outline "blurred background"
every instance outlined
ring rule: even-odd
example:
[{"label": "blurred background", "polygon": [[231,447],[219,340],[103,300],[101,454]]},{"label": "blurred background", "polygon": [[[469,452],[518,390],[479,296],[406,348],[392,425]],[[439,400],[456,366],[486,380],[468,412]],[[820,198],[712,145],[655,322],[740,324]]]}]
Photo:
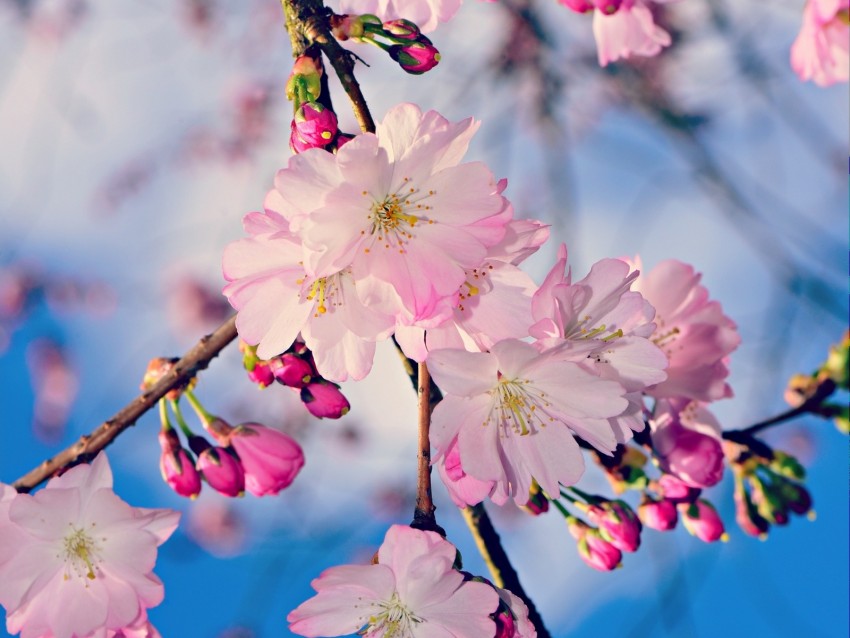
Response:
[{"label": "blurred background", "polygon": [[[711,407],[728,429],[740,428],[786,409],[781,395],[790,374],[815,370],[847,324],[847,85],[824,89],[800,82],[788,67],[789,48],[799,28],[803,0],[687,0],[656,15],[675,40],[659,57],[598,68],[589,18],[571,13],[551,0],[502,0],[493,4],[466,2],[455,20],[430,35],[443,55],[440,65],[423,77],[408,76],[377,49],[351,45],[366,62],[357,75],[377,119],[396,102],[411,101],[456,120],[472,115],[483,122],[466,159],[484,160],[507,186],[518,215],[551,223],[552,239],[525,265],[539,283],[563,241],[578,278],[599,258],[640,254],[647,268],[670,256],[693,264],[740,331],[744,342],[732,358],[733,397]],[[241,215],[260,208],[276,170],[287,163],[290,109],[282,93],[292,60],[280,6],[272,0],[0,0],[0,404],[0,481],[11,482],[109,417],[135,396],[149,358],[180,355],[230,314],[221,292],[220,255],[225,244],[242,236]],[[304,445],[308,462],[296,483],[277,498],[227,500],[208,489],[192,503],[173,495],[158,474],[157,415],[150,413],[108,449],[119,495],[133,505],[182,509],[181,527],[161,549],[156,571],[166,584],[166,601],[149,615],[165,638],[266,638],[287,635],[285,615],[313,593],[308,583],[329,565],[368,561],[390,524],[410,521],[415,487],[415,396],[392,348],[385,343],[367,380],[343,385],[353,410],[340,421],[315,421],[288,387],[257,390],[242,373],[240,355],[233,345],[201,376],[197,393],[208,409],[234,423],[253,419],[289,432]],[[848,441],[826,420],[802,419],[770,430],[766,441],[797,456],[807,467],[818,520],[795,519],[760,543],[734,526],[731,477],[707,493],[726,519],[731,541],[708,546],[683,532],[644,532],[643,548],[614,573],[600,574],[583,565],[558,513],[532,518],[512,507],[488,507],[518,571],[554,636],[685,637],[785,636],[848,636]],[[485,572],[463,523],[440,485],[435,483],[438,517],[473,573]],[[357,130],[342,91],[331,82],[343,130]],[[580,486],[607,494],[602,474],[591,469]]]}]

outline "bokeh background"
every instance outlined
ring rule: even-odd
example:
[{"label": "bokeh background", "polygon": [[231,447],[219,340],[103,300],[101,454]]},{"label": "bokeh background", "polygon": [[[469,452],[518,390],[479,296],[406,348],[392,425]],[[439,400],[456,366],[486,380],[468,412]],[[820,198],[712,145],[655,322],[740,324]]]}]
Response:
[{"label": "bokeh background", "polygon": [[[814,370],[847,325],[847,86],[824,89],[800,83],[788,67],[789,47],[799,27],[803,0],[688,0],[668,7],[656,17],[674,34],[674,45],[657,58],[598,68],[589,21],[547,0],[503,0],[494,4],[467,2],[456,19],[432,35],[444,59],[424,77],[407,76],[377,49],[355,48],[368,64],[358,75],[376,117],[400,101],[413,101],[455,120],[472,115],[483,122],[468,155],[509,179],[508,195],[520,214],[552,225],[552,240],[526,264],[538,283],[551,265],[558,243],[566,241],[577,277],[599,258],[640,254],[648,267],[669,256],[693,263],[739,328],[744,341],[731,360],[734,397],[713,407],[727,428],[740,428],[783,410],[782,391],[790,374]],[[290,111],[282,92],[292,62],[279,4],[271,0],[0,0],[0,445],[0,481],[12,481],[110,416],[133,397],[150,357],[179,355],[229,315],[221,296],[220,254],[225,244],[241,236],[240,216],[259,207],[277,169],[287,162]],[[308,463],[296,483],[278,498],[227,500],[207,490],[192,504],[174,495],[158,476],[157,416],[149,414],[108,449],[119,495],[136,506],[174,507],[185,512],[178,532],[161,550],[156,572],[166,583],[166,601],[149,615],[166,638],[267,638],[287,635],[285,614],[312,594],[308,582],[329,565],[368,561],[390,524],[409,521],[415,486],[415,397],[392,348],[385,344],[368,379],[344,386],[353,410],[339,422],[311,419],[293,393],[280,386],[260,392],[241,374],[239,353],[231,346],[201,377],[198,394],[208,409],[234,422],[258,420],[294,434],[305,447]],[[526,587],[555,636],[688,637],[786,636],[837,637],[848,636],[848,441],[826,420],[801,419],[766,434],[769,443],[797,455],[807,467],[818,520],[795,519],[763,543],[744,535],[733,524],[731,477],[708,493],[729,523],[730,542],[707,546],[683,532],[644,532],[644,547],[613,574],[596,573],[582,564],[561,518],[554,512],[535,519],[511,508],[488,507]],[[461,519],[437,484],[438,516],[472,572],[485,573]],[[341,90],[331,83],[344,130],[356,129]],[[581,487],[604,492],[602,476],[590,470]]]}]

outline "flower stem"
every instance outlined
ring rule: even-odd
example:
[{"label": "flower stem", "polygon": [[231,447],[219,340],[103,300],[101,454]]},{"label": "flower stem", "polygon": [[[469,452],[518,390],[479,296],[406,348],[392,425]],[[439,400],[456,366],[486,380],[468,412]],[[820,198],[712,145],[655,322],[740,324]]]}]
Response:
[{"label": "flower stem", "polygon": [[196,435],[187,424],[182,414],[182,411],[179,406],[179,400],[170,400],[169,402],[172,410],[175,416],[175,418],[180,429],[187,438],[190,439]]}]

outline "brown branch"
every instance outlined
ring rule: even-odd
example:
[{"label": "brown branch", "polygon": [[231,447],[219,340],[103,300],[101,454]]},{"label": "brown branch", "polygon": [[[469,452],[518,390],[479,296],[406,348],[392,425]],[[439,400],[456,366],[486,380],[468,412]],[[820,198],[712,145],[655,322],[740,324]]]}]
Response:
[{"label": "brown branch", "polygon": [[75,443],[14,482],[12,486],[20,492],[28,492],[46,480],[60,472],[76,464],[90,460],[101,450],[107,446],[122,432],[134,424],[144,414],[156,405],[159,399],[172,389],[186,383],[201,370],[205,369],[211,360],[237,336],[234,315],[211,334],[205,336],[190,350],[149,390],[143,393],[88,435],[84,435]]},{"label": "brown branch", "polygon": [[354,75],[354,56],[340,45],[330,32],[328,20],[329,13],[320,0],[281,0],[286,16],[287,28],[290,32],[294,51],[297,43],[300,47],[304,41],[317,44],[331,63],[351,103],[354,114],[362,131],[375,133],[375,125],[364,96]]},{"label": "brown branch", "polygon": [[418,472],[417,495],[414,517],[411,527],[424,530],[436,531],[445,537],[445,531],[436,523],[435,508],[432,498],[431,481],[430,442],[429,434],[431,417],[431,385],[430,375],[425,363],[421,361],[418,365],[417,391],[418,401]]},{"label": "brown branch", "polygon": [[736,442],[748,440],[761,431],[773,426],[781,424],[806,413],[817,413],[823,403],[836,389],[836,383],[830,379],[818,384],[816,391],[800,405],[796,407],[745,428],[734,430],[729,430],[722,433],[723,438]]},{"label": "brown branch", "polygon": [[521,598],[528,608],[529,614],[529,619],[536,629],[538,638],[551,638],[533,602],[524,590],[519,580],[518,574],[514,570],[488,515],[482,503],[474,506],[463,508],[461,512],[472,534],[481,555],[490,571],[492,579],[495,585],[501,588],[507,589]]}]

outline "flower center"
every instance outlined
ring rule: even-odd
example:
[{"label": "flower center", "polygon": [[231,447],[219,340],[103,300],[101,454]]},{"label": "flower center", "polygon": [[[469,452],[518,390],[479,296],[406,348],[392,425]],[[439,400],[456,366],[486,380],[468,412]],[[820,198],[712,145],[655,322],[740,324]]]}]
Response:
[{"label": "flower center", "polygon": [[377,635],[387,638],[412,638],[412,629],[414,624],[422,623],[422,619],[415,615],[400,599],[396,591],[390,600],[379,603],[382,611],[369,619],[369,624],[363,636]]},{"label": "flower center", "polygon": [[498,385],[490,391],[491,395],[495,395],[494,404],[489,416],[483,425],[488,425],[495,419],[506,435],[509,430],[521,436],[535,433],[540,428],[545,427],[546,423],[554,421],[554,418],[546,414],[546,409],[551,405],[545,398],[545,393],[534,390],[529,379],[508,379],[500,377]]},{"label": "flower center", "polygon": [[351,272],[347,269],[329,276],[316,279],[310,282],[307,275],[296,281],[301,285],[300,295],[303,299],[316,302],[313,317],[319,317],[339,306],[343,305],[344,297],[342,292],[343,286],[342,277]]},{"label": "flower center", "polygon": [[[585,315],[580,321],[576,322],[574,326],[565,328],[565,338],[570,339],[596,339],[607,342],[623,336],[623,329],[614,330],[603,324],[593,327],[594,319],[589,315]],[[605,336],[606,332],[610,333]]]},{"label": "flower center", "polygon": [[[87,530],[71,526],[70,531],[64,538],[64,555],[66,566],[70,566],[78,577],[84,576],[92,581],[97,577],[95,572],[100,561],[98,543]],[[63,580],[70,580],[70,574],[66,572]]]},{"label": "flower center", "polygon": [[[406,246],[414,236],[413,230],[415,226],[422,218],[422,214],[433,208],[423,203],[427,198],[436,194],[433,190],[423,193],[416,188],[410,185],[410,178],[405,177],[401,187],[395,192],[388,195],[382,200],[374,200],[367,217],[369,225],[368,233],[373,239],[370,246],[376,243],[382,244],[385,249],[394,249],[403,255],[406,251]],[[370,253],[370,247],[365,247],[363,252]],[[363,191],[363,196],[369,196],[368,191]],[[427,223],[432,224],[434,220],[427,220]],[[363,230],[361,234],[366,235],[367,231]]]}]

